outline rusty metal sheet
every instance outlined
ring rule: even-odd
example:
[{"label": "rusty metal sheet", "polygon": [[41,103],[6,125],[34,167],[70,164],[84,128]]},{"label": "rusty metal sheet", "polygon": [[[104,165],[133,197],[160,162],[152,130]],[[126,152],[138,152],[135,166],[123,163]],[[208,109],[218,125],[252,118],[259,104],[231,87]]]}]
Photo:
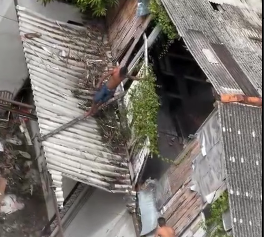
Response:
[{"label": "rusty metal sheet", "polygon": [[231,54],[230,52],[225,45],[221,44],[211,44],[212,47],[215,52],[225,67],[239,86],[243,91],[245,95],[250,96],[254,96],[258,97],[259,95],[258,91],[256,90],[238,64],[234,59]]}]

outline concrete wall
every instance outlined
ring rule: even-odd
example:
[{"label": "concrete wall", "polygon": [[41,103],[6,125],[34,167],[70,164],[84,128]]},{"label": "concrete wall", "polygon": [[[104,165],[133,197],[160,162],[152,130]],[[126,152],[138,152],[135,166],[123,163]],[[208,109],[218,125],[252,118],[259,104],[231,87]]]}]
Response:
[{"label": "concrete wall", "polygon": [[[66,22],[69,20],[75,21],[81,23],[82,21],[81,15],[79,11],[76,7],[63,3],[59,2],[52,2],[46,5],[46,7],[43,6],[40,1],[34,0],[17,0],[18,4],[19,5],[27,8],[31,10],[39,13],[43,15],[48,18],[54,19],[60,21]],[[12,0],[7,0],[10,1]]]},{"label": "concrete wall", "polygon": [[[21,87],[28,76],[28,72],[25,61],[22,44],[19,33],[18,25],[15,7],[15,4],[13,0],[0,0],[0,90],[7,90],[12,92],[15,94]],[[57,2],[53,2],[44,7],[41,3],[36,0],[18,0],[18,5],[26,7],[45,16],[57,20],[66,22],[70,20],[78,22],[82,22],[81,14],[77,8],[67,4]]]},{"label": "concrete wall", "polygon": [[7,90],[15,94],[20,88],[23,84],[28,75],[28,73],[25,61],[22,44],[20,39],[18,25],[15,8],[14,2],[11,0],[1,0],[0,3],[0,90]]},{"label": "concrete wall", "polygon": [[65,231],[64,234],[65,237],[136,237],[136,235],[133,223],[132,216],[128,212],[126,208],[126,204],[123,198],[123,195],[117,194],[113,194],[100,190],[95,190],[95,191],[82,207],[81,209]]},{"label": "concrete wall", "polygon": [[[38,165],[38,167],[40,171],[41,181],[43,185],[43,191],[47,209],[48,219],[50,220],[55,214],[54,204],[52,200],[52,197],[51,192],[48,192],[45,187],[46,187],[45,183],[46,179],[42,171],[46,172],[45,171],[46,165],[45,157],[42,155],[41,150],[41,145],[39,141],[38,143],[38,139],[34,139],[33,143],[37,159]],[[72,190],[76,184],[77,182],[68,178],[64,177],[63,178],[63,195],[64,199],[67,198],[67,197]],[[35,121],[30,121],[30,125],[31,137],[35,137],[38,134],[39,137],[39,130],[38,123]]]}]

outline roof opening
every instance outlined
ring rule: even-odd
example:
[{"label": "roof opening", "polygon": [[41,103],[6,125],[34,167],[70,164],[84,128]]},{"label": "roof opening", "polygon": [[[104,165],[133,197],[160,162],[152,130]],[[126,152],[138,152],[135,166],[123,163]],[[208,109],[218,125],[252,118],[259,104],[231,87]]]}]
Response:
[{"label": "roof opening", "polygon": [[70,20],[68,20],[67,23],[70,24],[78,26],[85,26],[81,23]]},{"label": "roof opening", "polygon": [[[215,99],[212,90],[212,86],[208,81],[206,76],[197,63],[190,52],[186,50],[186,46],[183,40],[175,40],[169,47],[165,54],[161,58],[161,55],[164,51],[164,45],[168,42],[165,35],[161,34],[156,42],[149,51],[149,59],[157,78],[157,86],[156,91],[160,98],[161,105],[158,114],[157,124],[158,126],[158,146],[160,155],[173,161],[180,153],[185,146],[192,138],[214,108]],[[170,162],[165,162],[157,158],[147,160],[145,172],[142,176],[142,181],[150,177],[159,179],[170,165]]]},{"label": "roof opening", "polygon": [[215,11],[219,11],[219,8],[221,5],[217,3],[211,2],[209,1],[210,4]]}]

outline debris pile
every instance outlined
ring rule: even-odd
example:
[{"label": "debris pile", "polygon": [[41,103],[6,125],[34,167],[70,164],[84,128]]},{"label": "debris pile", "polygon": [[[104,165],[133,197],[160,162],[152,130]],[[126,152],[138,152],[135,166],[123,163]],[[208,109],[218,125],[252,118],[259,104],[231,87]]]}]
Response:
[{"label": "debris pile", "polygon": [[97,121],[97,123],[99,127],[99,132],[102,138],[103,143],[113,152],[117,154],[125,156],[126,154],[127,141],[128,141],[130,136],[130,132],[128,128],[122,122],[122,117],[119,110],[118,111],[118,107],[117,103],[112,103],[97,113],[95,117]]},{"label": "debris pile", "polygon": [[31,140],[24,120],[18,119],[10,119],[8,128],[0,128],[0,237],[12,237],[17,236],[26,237],[37,236],[47,221],[46,216],[46,208],[42,190],[42,187],[39,173],[34,160],[34,152]]}]

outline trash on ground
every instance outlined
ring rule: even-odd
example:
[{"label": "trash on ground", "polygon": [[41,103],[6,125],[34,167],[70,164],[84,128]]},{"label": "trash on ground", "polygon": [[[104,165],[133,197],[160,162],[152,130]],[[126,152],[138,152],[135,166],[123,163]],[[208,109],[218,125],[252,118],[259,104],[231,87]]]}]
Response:
[{"label": "trash on ground", "polygon": [[2,143],[0,141],[0,152],[4,152],[4,147]]},{"label": "trash on ground", "polygon": [[18,201],[16,196],[12,194],[7,194],[9,195],[5,195],[1,203],[0,213],[10,214],[15,212],[24,208],[24,203]]},{"label": "trash on ground", "polygon": [[3,200],[4,196],[7,183],[7,180],[4,178],[0,177],[0,204],[2,200]]},{"label": "trash on ground", "polygon": [[20,155],[24,158],[29,159],[31,159],[31,155],[27,152],[19,150],[16,150],[15,153],[16,155]]},{"label": "trash on ground", "polygon": [[23,144],[21,140],[16,136],[9,138],[6,139],[6,142],[11,143],[11,144],[19,146]]},{"label": "trash on ground", "polygon": [[19,126],[20,130],[24,135],[26,139],[27,143],[27,145],[31,145],[29,146],[33,145],[28,131],[27,127],[23,118],[20,118],[21,125]]}]

